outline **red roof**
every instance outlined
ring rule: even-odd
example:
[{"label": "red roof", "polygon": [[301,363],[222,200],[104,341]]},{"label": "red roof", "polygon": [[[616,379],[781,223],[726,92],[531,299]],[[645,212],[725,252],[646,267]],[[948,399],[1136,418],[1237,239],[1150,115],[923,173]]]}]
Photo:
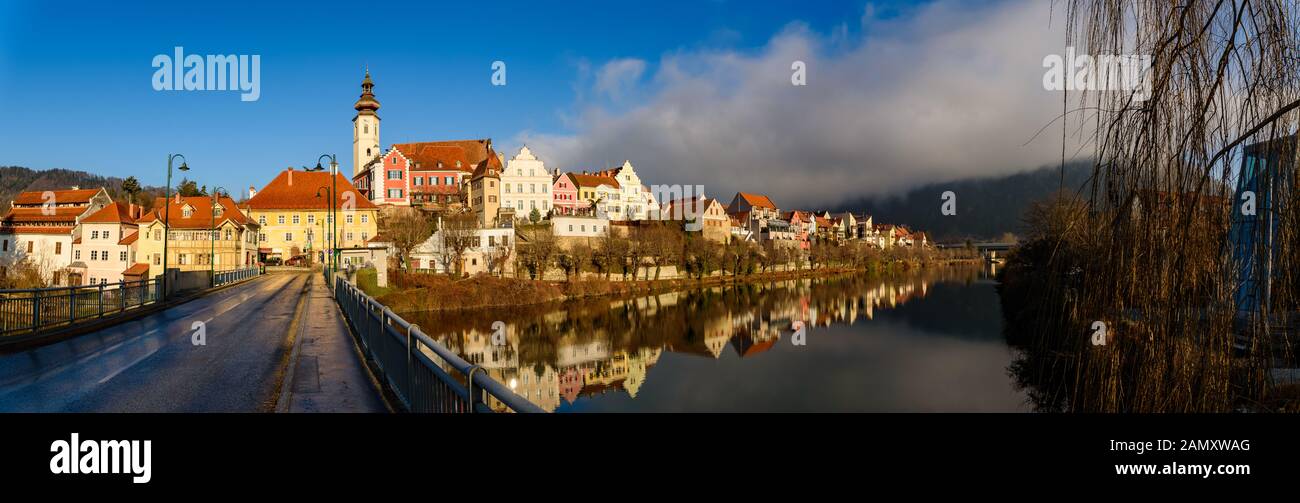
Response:
[{"label": "red roof", "polygon": [[129,205],[121,202],[115,202],[94,213],[82,220],[83,223],[134,223],[134,219],[130,215],[131,210]]},{"label": "red roof", "polygon": [[122,238],[119,242],[119,245],[129,245],[133,243],[137,240],[139,236],[139,232],[134,232]]},{"label": "red roof", "polygon": [[[74,190],[59,190],[51,191],[54,195],[54,202],[59,205],[68,204],[79,204],[84,205],[89,204],[90,201],[101,189],[76,189]],[[13,205],[40,205],[46,203],[45,191],[30,191],[20,193],[13,201]]]},{"label": "red roof", "polygon": [[595,187],[602,184],[611,186],[615,188],[621,188],[616,179],[610,176],[573,173],[568,173],[574,184],[579,187]]},{"label": "red roof", "polygon": [[770,209],[776,209],[776,206],[767,195],[755,194],[740,192],[736,195],[745,201],[752,207],[756,207]]},{"label": "red roof", "polygon": [[244,203],[245,208],[261,210],[303,209],[327,210],[331,207],[328,195],[331,187],[336,187],[336,203],[340,208],[350,200],[355,204],[355,209],[376,209],[375,205],[359,193],[352,183],[340,174],[336,174],[332,184],[330,173],[322,171],[314,172],[286,169],[278,174],[275,178],[253,197]]},{"label": "red roof", "polygon": [[45,208],[37,207],[13,207],[3,218],[3,225],[21,225],[25,223],[47,222],[57,222],[74,223],[78,217],[89,208],[82,206],[72,207],[60,206],[49,208],[48,215]]},{"label": "red roof", "polygon": [[68,226],[12,226],[4,225],[0,227],[0,233],[13,234],[48,234],[52,235],[65,234],[69,234],[73,231],[74,227]]},{"label": "red roof", "polygon": [[[140,218],[136,223],[144,225],[170,218],[172,229],[211,229],[213,224],[213,213],[212,196],[193,196],[185,197],[175,196],[165,204],[163,198],[156,198],[154,205],[154,210]],[[215,220],[218,227],[223,225],[227,220],[239,225],[244,225],[252,222],[239,209],[235,201],[227,196],[222,196],[218,200],[223,209],[221,216]],[[193,210],[187,218],[183,210],[187,204]],[[170,210],[165,209],[169,205]]]},{"label": "red roof", "polygon": [[[443,169],[459,169],[466,172],[472,172],[483,165],[501,168],[500,157],[491,149],[491,139],[477,139],[475,140],[460,140],[395,144],[391,147],[397,149],[402,155],[418,164],[411,169],[424,170],[438,169],[438,161],[443,163]],[[461,161],[461,167],[456,166],[457,161]]]},{"label": "red roof", "polygon": [[142,276],[148,273],[150,266],[146,263],[137,263],[132,265],[123,271],[123,275],[128,276]]}]

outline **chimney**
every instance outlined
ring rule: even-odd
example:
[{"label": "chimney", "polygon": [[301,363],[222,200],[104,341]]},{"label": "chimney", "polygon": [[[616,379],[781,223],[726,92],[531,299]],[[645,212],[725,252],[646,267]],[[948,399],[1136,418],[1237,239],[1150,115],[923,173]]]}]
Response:
[{"label": "chimney", "polygon": [[251,199],[256,195],[257,191],[254,186],[250,186],[248,189],[248,198]]}]

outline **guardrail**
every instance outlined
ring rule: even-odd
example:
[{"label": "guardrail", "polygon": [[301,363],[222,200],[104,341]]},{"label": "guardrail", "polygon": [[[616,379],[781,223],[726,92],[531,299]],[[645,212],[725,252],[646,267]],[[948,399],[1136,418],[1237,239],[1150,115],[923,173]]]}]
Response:
[{"label": "guardrail", "polygon": [[134,282],[17,290],[0,290],[0,336],[39,332],[48,328],[70,324],[90,319],[111,317],[161,300],[161,290],[157,279]]},{"label": "guardrail", "polygon": [[248,268],[225,271],[216,273],[213,279],[213,286],[220,286],[253,278],[259,275],[260,271],[258,267],[254,266]]},{"label": "guardrail", "polygon": [[398,399],[410,412],[493,412],[491,405],[485,401],[485,396],[510,411],[524,413],[541,413],[543,409],[516,394],[503,384],[491,378],[483,368],[469,363],[427,335],[417,326],[409,323],[347,281],[340,275],[335,275],[335,298],[361,341],[363,349],[375,362]]}]

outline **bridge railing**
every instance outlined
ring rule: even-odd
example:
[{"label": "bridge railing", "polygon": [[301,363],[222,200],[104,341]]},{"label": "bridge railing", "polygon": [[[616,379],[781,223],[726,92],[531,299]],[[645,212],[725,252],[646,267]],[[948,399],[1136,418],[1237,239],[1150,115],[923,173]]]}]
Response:
[{"label": "bridge railing", "polygon": [[115,316],[160,301],[161,290],[157,279],[140,281],[65,287],[12,290],[0,290],[0,336],[6,336],[38,332],[51,328],[68,325],[87,320]]},{"label": "bridge railing", "polygon": [[213,278],[213,286],[215,287],[238,282],[253,278],[259,275],[260,271],[260,267],[254,266],[253,267],[217,272]]},{"label": "bridge railing", "polygon": [[391,389],[408,411],[441,413],[492,412],[494,408],[484,400],[491,400],[510,411],[524,413],[546,412],[538,406],[516,394],[506,386],[490,377],[484,368],[469,363],[441,344],[433,340],[417,326],[409,323],[347,281],[340,275],[335,275],[335,298],[361,341],[364,350],[378,366]]}]

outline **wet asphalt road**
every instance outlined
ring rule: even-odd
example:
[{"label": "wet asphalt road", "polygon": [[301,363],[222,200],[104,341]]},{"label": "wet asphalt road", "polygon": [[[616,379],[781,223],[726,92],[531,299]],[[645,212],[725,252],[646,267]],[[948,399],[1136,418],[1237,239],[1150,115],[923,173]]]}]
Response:
[{"label": "wet asphalt road", "polygon": [[[310,273],[279,273],[262,277],[139,319],[23,353],[0,355],[0,411],[65,412],[254,412],[274,410],[287,356],[291,348],[290,327]],[[204,324],[207,345],[193,345],[196,321]]]}]

